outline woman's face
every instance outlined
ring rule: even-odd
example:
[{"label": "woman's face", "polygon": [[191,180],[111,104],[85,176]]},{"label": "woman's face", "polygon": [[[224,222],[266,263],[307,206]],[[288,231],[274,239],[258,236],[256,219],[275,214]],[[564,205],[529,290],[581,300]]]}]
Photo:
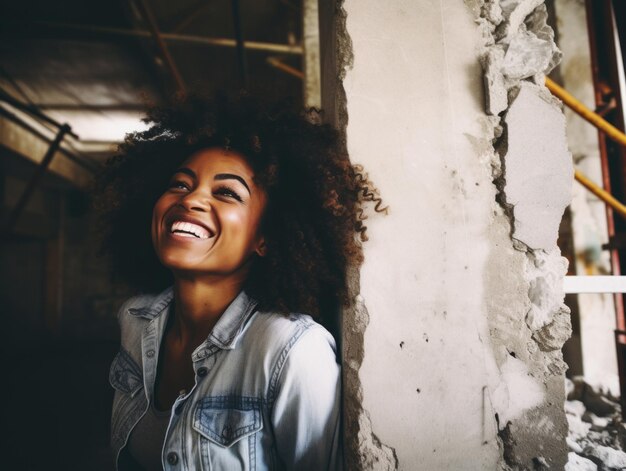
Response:
[{"label": "woman's face", "polygon": [[246,277],[248,272],[249,262],[256,254],[264,256],[265,244],[259,228],[267,200],[265,192],[254,184],[252,170],[243,155],[218,148],[202,149],[191,155],[172,176],[166,190],[154,205],[152,223],[152,241],[158,257],[163,265],[169,268],[176,274]]}]

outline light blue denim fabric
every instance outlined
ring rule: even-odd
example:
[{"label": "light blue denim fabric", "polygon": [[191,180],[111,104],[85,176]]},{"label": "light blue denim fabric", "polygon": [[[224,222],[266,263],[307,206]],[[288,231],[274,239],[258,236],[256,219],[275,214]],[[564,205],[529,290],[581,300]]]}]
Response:
[{"label": "light blue denim fabric", "polygon": [[[340,448],[340,366],[336,363],[334,339],[325,329],[304,314],[285,315],[256,311],[256,302],[242,291],[226,309],[206,341],[193,352],[192,359],[196,375],[193,389],[175,401],[162,450],[162,464],[166,470],[236,471],[241,470],[342,470],[342,454]],[[144,295],[132,298],[123,305],[118,314],[121,330],[121,348],[111,366],[109,382],[115,389],[112,417],[112,445],[118,470],[125,469],[125,447],[132,429],[147,410],[153,394],[160,343],[172,307],[173,289],[169,288],[157,296]]]}]

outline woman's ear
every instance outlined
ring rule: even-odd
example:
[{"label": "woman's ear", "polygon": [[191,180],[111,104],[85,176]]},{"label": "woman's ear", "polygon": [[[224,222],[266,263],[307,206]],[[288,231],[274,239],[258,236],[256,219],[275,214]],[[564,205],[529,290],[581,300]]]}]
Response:
[{"label": "woman's ear", "polygon": [[263,257],[266,255],[267,251],[267,246],[265,242],[265,238],[261,237],[258,243],[255,251],[259,256]]}]

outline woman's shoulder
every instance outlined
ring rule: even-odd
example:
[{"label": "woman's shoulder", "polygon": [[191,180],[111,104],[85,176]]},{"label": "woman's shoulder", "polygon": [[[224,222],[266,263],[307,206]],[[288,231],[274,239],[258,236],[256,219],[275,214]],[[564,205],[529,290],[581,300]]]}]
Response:
[{"label": "woman's shoulder", "polygon": [[327,391],[330,401],[337,387],[340,375],[340,366],[338,361],[336,343],[331,333],[309,315],[292,313],[288,315],[269,312],[258,312],[244,339],[244,349],[255,354],[255,358],[260,359],[267,369],[267,397],[269,403],[274,403],[281,391],[286,390],[286,384],[288,390]]},{"label": "woman's shoulder", "polygon": [[291,313],[287,315],[270,311],[259,311],[255,316],[244,334],[244,341],[252,348],[257,351],[272,352],[280,358],[285,358],[292,354],[292,350],[296,349],[313,356],[325,351],[336,355],[336,341],[327,329],[313,319],[310,315],[301,313]]}]

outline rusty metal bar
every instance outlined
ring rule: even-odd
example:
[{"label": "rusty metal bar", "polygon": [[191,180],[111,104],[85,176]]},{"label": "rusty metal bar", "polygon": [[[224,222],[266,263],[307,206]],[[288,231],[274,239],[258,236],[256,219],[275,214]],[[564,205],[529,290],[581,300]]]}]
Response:
[{"label": "rusty metal bar", "polygon": [[61,125],[55,138],[50,145],[42,160],[32,176],[14,208],[8,218],[4,231],[5,235],[9,235],[13,230],[23,211],[30,199],[39,182],[43,176],[58,149],[65,135],[71,133],[71,129],[68,124]]},{"label": "rusty metal bar", "polygon": [[179,91],[183,93],[187,90],[183,79],[171,55],[167,46],[160,33],[156,20],[147,0],[137,0],[137,3],[140,7],[142,11],[142,15],[148,24],[153,38],[156,43],[162,57],[170,73],[174,80]]}]

